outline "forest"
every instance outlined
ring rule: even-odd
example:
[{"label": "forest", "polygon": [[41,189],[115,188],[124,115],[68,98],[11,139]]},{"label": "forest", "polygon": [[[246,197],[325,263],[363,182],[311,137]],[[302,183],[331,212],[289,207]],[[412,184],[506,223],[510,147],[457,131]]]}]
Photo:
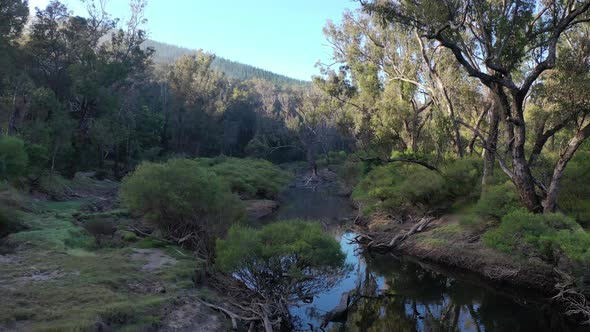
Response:
[{"label": "forest", "polygon": [[[80,0],[87,12],[75,13],[58,0],[30,13],[27,0],[0,0],[0,297],[7,300],[0,311],[0,331],[187,331],[191,330],[290,331],[481,331],[544,330],[583,331],[590,323],[590,53],[590,0],[358,0],[358,9],[343,12],[340,21],[327,21],[323,32],[332,52],[332,62],[320,64],[310,83],[205,53],[148,39],[147,0],[131,0],[125,21],[109,14],[106,0]],[[428,263],[469,274],[503,295],[519,291],[538,294],[541,319],[486,316],[485,305],[420,298],[424,294],[386,293],[398,284],[419,288],[428,282],[430,292],[451,292],[445,278],[454,275],[428,268]],[[356,287],[330,299],[322,315],[306,308],[357,273]],[[362,272],[344,249],[353,242],[360,253]],[[398,268],[383,286],[376,277]],[[330,217],[309,215],[330,208]],[[414,259],[425,272],[414,272]],[[470,328],[466,325],[463,312],[469,312]],[[412,308],[402,299],[411,296]]]}]

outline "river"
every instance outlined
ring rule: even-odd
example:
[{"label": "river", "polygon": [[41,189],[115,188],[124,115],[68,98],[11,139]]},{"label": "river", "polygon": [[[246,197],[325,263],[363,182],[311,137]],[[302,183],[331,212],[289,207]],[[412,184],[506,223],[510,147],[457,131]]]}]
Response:
[{"label": "river", "polygon": [[350,232],[346,220],[356,213],[347,198],[336,195],[336,190],[330,185],[318,186],[293,186],[280,195],[281,207],[267,221],[302,219],[321,221],[329,232],[338,239],[351,267],[351,272],[333,287],[318,294],[312,303],[290,308],[301,331],[319,331],[325,314],[337,306],[343,293],[353,291],[362,295],[350,308],[347,315],[338,322],[330,322],[324,331],[529,331],[584,331],[567,325],[565,318],[549,305],[546,300],[532,294],[525,294],[514,289],[496,288],[475,276],[419,262],[407,257],[396,257],[392,255],[369,255],[351,241],[355,234]]}]

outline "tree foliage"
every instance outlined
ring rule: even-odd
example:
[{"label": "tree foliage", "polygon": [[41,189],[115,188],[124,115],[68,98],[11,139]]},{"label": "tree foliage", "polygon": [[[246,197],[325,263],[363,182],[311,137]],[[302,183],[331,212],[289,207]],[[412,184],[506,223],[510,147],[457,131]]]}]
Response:
[{"label": "tree foliage", "polygon": [[124,178],[121,189],[121,198],[125,205],[133,212],[144,217],[153,224],[166,236],[181,244],[198,249],[203,257],[211,259],[213,254],[213,248],[215,239],[223,234],[231,224],[240,220],[244,215],[243,207],[238,199],[230,192],[229,188],[218,176],[195,161],[178,159],[174,159],[162,164],[146,162],[140,165],[135,172]]},{"label": "tree foliage", "polygon": [[321,231],[321,224],[294,220],[271,223],[259,229],[253,229],[240,226],[234,226],[230,229],[226,238],[217,242],[217,266],[222,270],[235,276],[266,298],[281,302],[285,305],[291,305],[310,299],[316,294],[327,289],[338,280],[345,268],[344,260],[345,256],[336,240]]},{"label": "tree foliage", "polygon": [[28,157],[24,142],[20,139],[12,137],[0,137],[0,180],[12,180],[19,176],[24,175],[28,164]]}]

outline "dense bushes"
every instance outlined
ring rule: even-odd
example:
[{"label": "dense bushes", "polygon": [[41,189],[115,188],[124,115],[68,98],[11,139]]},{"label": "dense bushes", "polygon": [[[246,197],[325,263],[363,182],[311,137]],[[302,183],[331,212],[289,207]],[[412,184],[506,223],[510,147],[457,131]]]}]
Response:
[{"label": "dense bushes", "polygon": [[269,299],[279,299],[284,298],[291,302],[296,302],[311,297],[316,293],[323,290],[334,282],[340,271],[344,271],[344,262],[345,256],[336,240],[323,232],[320,224],[300,221],[284,221],[270,224],[258,229],[247,228],[240,226],[233,226],[229,231],[226,239],[217,241],[217,265],[221,270],[234,275],[241,279],[250,287]]},{"label": "dense bushes", "polygon": [[576,219],[581,224],[585,226],[590,226],[590,186],[586,185],[590,183],[590,152],[586,151],[579,151],[568,165],[562,180],[561,189],[558,199],[558,207]]},{"label": "dense bushes", "polygon": [[364,208],[366,213],[381,211],[393,213],[410,213],[416,210],[424,212],[432,207],[444,202],[445,196],[443,192],[444,180],[442,176],[437,173],[418,166],[410,165],[391,164],[389,165],[381,166],[374,169],[361,180],[353,192],[353,198],[361,203]]},{"label": "dense bushes", "polygon": [[190,245],[200,250],[201,254],[210,258],[215,237],[223,233],[231,224],[244,216],[244,210],[238,198],[231,193],[227,185],[214,173],[209,169],[203,167],[201,162],[190,160],[175,159],[163,164],[159,164],[147,162],[140,165],[134,173],[124,179],[121,189],[121,197],[125,205],[133,212],[144,216],[150,222],[157,226],[164,235],[177,241],[184,245]]},{"label": "dense bushes", "polygon": [[27,152],[25,148],[25,144],[21,139],[8,136],[0,136],[0,180],[10,180],[25,174],[27,169],[28,159]]},{"label": "dense bushes", "polygon": [[480,198],[475,206],[474,211],[477,216],[485,219],[489,219],[499,221],[507,214],[521,207],[520,199],[513,183],[508,182],[498,185],[488,185],[482,193]]},{"label": "dense bushes", "polygon": [[201,158],[197,159],[198,164],[216,174],[225,181],[227,181],[232,191],[244,198],[255,198],[257,197],[273,199],[278,193],[290,180],[290,174],[282,170],[274,164],[264,160],[248,159],[244,159],[225,157],[218,157],[216,158]]},{"label": "dense bushes", "polygon": [[21,222],[19,214],[13,209],[8,208],[0,204],[0,239],[12,233],[15,233],[25,229],[25,228]]},{"label": "dense bushes", "polygon": [[360,181],[353,193],[353,198],[361,202],[367,212],[384,211],[390,213],[422,213],[446,209],[452,205],[454,201],[461,199],[474,200],[477,195],[479,188],[480,169],[477,159],[466,158],[445,164],[440,173],[420,166],[411,164],[393,163],[375,168]]},{"label": "dense bushes", "polygon": [[561,214],[534,214],[521,210],[510,213],[503,217],[499,227],[485,233],[483,238],[486,245],[511,254],[516,250],[523,253],[536,253],[551,261],[556,259],[555,255],[561,253],[573,262],[586,264],[590,263],[590,234],[585,231],[572,219]]}]

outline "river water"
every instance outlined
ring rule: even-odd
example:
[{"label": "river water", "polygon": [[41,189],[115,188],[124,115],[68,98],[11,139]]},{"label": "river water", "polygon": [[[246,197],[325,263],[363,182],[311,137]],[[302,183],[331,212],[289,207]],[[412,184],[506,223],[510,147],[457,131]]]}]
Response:
[{"label": "river water", "polygon": [[281,207],[267,221],[295,219],[321,220],[328,232],[338,239],[351,267],[351,272],[331,289],[325,290],[316,296],[312,303],[290,309],[301,331],[320,331],[324,315],[337,306],[343,293],[353,291],[361,295],[351,306],[347,315],[338,322],[329,322],[324,331],[542,331],[586,331],[568,325],[565,318],[547,304],[545,299],[529,294],[524,294],[516,290],[494,288],[475,276],[424,264],[408,258],[385,255],[370,256],[350,241],[356,235],[348,230],[346,219],[356,215],[347,198],[336,195],[336,190],[330,185],[320,186],[293,186],[280,195]]}]

